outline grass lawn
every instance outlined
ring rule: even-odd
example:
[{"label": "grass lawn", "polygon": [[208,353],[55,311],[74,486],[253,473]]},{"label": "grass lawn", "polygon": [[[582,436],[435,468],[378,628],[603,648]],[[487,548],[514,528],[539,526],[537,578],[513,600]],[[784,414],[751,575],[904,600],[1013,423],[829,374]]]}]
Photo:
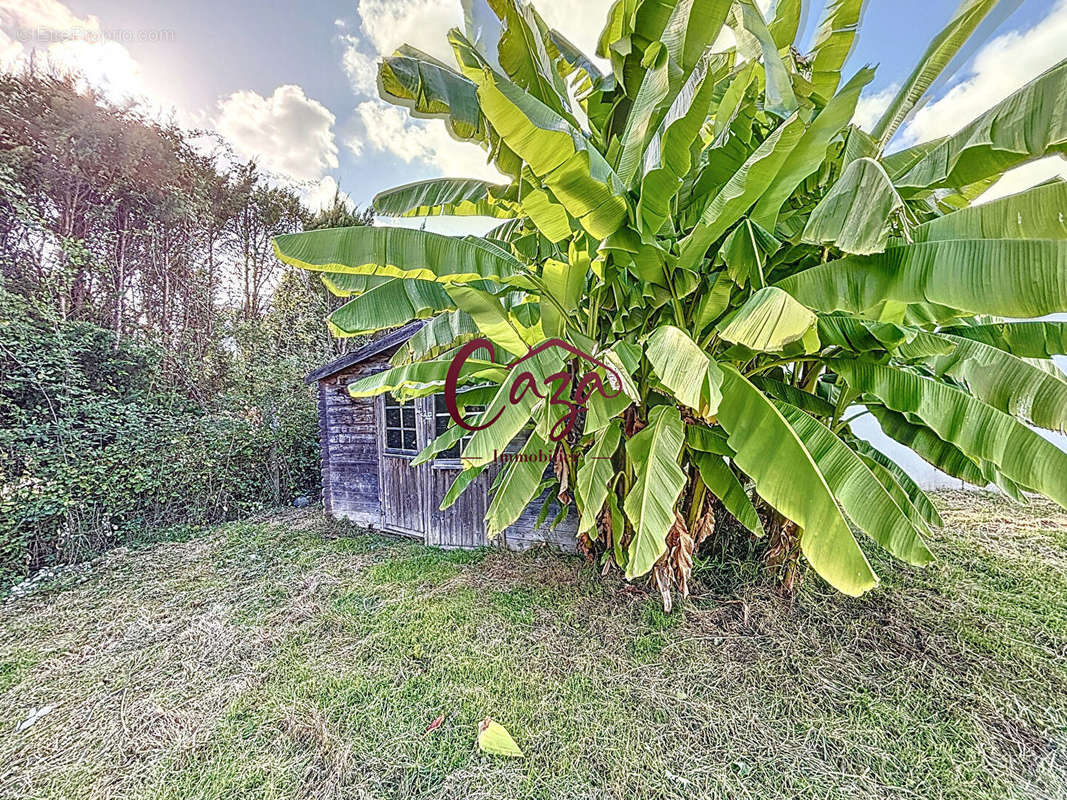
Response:
[{"label": "grass lawn", "polygon": [[[700,569],[701,594],[665,616],[653,597],[610,578],[602,580],[579,559],[550,553],[442,552],[404,540],[327,525],[315,512],[297,512],[218,527],[195,538],[111,553],[79,584],[68,578],[0,608],[0,797],[63,798],[578,798],[1067,798],[1067,514],[1042,501],[1025,508],[990,495],[939,494],[947,525],[933,543],[940,561],[921,571],[874,557],[884,586],[857,601],[835,594],[810,576],[793,605],[776,598],[758,571],[704,563]],[[474,748],[477,722],[488,714],[506,726],[527,754],[521,761],[484,756]],[[27,726],[32,710],[51,709]]]}]

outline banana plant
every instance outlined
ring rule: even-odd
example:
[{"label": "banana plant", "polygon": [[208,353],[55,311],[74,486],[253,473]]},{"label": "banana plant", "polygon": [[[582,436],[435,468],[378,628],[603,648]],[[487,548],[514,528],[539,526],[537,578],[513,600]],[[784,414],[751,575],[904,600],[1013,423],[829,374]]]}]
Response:
[{"label": "banana plant", "polygon": [[[454,65],[405,46],[378,66],[381,96],[420,117],[441,118],[455,137],[481,147],[504,178],[499,184],[460,177],[421,181],[379,193],[374,206],[381,217],[476,216],[499,220],[486,237],[454,237],[402,227],[367,227],[291,234],[274,240],[281,261],[321,273],[328,287],[350,299],[328,321],[338,335],[363,334],[426,320],[385,373],[353,384],[352,393],[415,396],[442,392],[461,348],[477,349],[453,376],[485,410],[446,430],[419,458],[423,461],[464,439],[464,468],[444,503],[454,502],[495,452],[549,448],[550,463],[516,460],[498,475],[486,521],[491,535],[503,530],[548,489],[574,517],[586,553],[658,588],[667,603],[687,590],[695,550],[731,528],[767,540],[767,560],[788,585],[808,567],[841,592],[858,596],[880,582],[864,553],[875,546],[912,565],[931,562],[930,531],[942,523],[932,502],[899,466],[852,430],[857,415],[872,414],[886,434],[950,475],[1024,499],[1036,491],[1067,507],[1067,455],[1033,429],[1067,430],[1067,381],[1050,359],[1067,351],[1067,324],[1041,318],[1067,310],[1067,183],[1057,180],[982,205],[974,202],[1007,169],[1067,150],[1067,61],[1060,63],[946,138],[887,153],[894,133],[966,50],[997,0],[968,0],[936,38],[870,135],[851,123],[861,91],[875,75],[869,66],[843,75],[865,0],[829,1],[809,52],[798,49],[803,2],[779,2],[768,20],[752,0],[616,0],[592,59],[519,0],[465,0],[467,28],[448,32]],[[567,436],[555,437],[564,408],[547,393],[516,392],[516,358],[537,382],[573,377],[561,399],[586,400]],[[581,375],[594,375],[604,390],[578,399]],[[571,348],[538,349],[550,340]]]}]

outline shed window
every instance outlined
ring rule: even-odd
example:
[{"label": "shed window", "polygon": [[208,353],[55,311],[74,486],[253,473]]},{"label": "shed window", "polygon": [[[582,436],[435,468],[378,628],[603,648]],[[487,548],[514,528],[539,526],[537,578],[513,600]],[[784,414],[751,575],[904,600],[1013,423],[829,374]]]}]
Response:
[{"label": "shed window", "polygon": [[[448,429],[451,423],[451,419],[442,394],[435,394],[434,401],[435,436],[440,436]],[[461,451],[471,437],[470,433],[455,444],[437,456],[437,460],[459,460]],[[485,410],[485,405],[470,404],[463,407],[465,416],[478,414]]]},{"label": "shed window", "polygon": [[386,394],[384,399],[385,413],[386,451],[411,455],[418,454],[416,427],[415,401],[401,403],[390,394]]}]

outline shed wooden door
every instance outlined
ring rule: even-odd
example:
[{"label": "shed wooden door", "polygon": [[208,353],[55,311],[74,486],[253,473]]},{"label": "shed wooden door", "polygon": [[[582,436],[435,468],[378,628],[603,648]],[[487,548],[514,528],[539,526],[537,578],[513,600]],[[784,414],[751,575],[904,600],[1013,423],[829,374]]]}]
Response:
[{"label": "shed wooden door", "polygon": [[425,401],[421,399],[401,404],[388,393],[378,399],[379,464],[379,488],[382,513],[382,526],[386,529],[421,537],[426,534],[425,507],[422,501],[423,486],[428,468],[425,464],[413,468],[411,462],[424,446],[426,439]]},{"label": "shed wooden door", "polygon": [[411,462],[449,423],[441,394],[402,404],[387,394],[379,401],[380,479],[382,526],[387,529],[424,538],[427,544],[445,547],[477,547],[485,544],[485,516],[492,470],[488,470],[476,479],[453,505],[442,512],[440,504],[462,469],[459,459],[460,445],[441,453],[439,459],[414,467]]},{"label": "shed wooden door", "polygon": [[[459,459],[461,445],[457,445],[430,463],[423,481],[426,524],[426,543],[445,547],[477,547],[486,544],[485,517],[488,501],[487,496],[490,478],[488,471],[479,476],[449,509],[441,511],[440,504],[462,469]],[[429,424],[429,441],[447,428],[450,421],[442,394],[426,398]]]}]

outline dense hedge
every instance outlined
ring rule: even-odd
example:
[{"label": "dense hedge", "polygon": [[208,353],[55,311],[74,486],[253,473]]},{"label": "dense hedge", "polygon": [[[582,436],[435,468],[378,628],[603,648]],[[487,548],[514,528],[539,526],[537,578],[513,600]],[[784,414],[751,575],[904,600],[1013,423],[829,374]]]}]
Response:
[{"label": "dense hedge", "polygon": [[0,585],[42,566],[77,560],[158,527],[204,523],[236,517],[270,504],[290,502],[297,495],[316,492],[317,479],[316,413],[310,391],[294,377],[280,379],[278,388],[258,404],[239,392],[214,399],[214,408],[191,402],[171,387],[161,349],[133,339],[116,340],[111,332],[87,323],[61,321],[0,288]]}]

